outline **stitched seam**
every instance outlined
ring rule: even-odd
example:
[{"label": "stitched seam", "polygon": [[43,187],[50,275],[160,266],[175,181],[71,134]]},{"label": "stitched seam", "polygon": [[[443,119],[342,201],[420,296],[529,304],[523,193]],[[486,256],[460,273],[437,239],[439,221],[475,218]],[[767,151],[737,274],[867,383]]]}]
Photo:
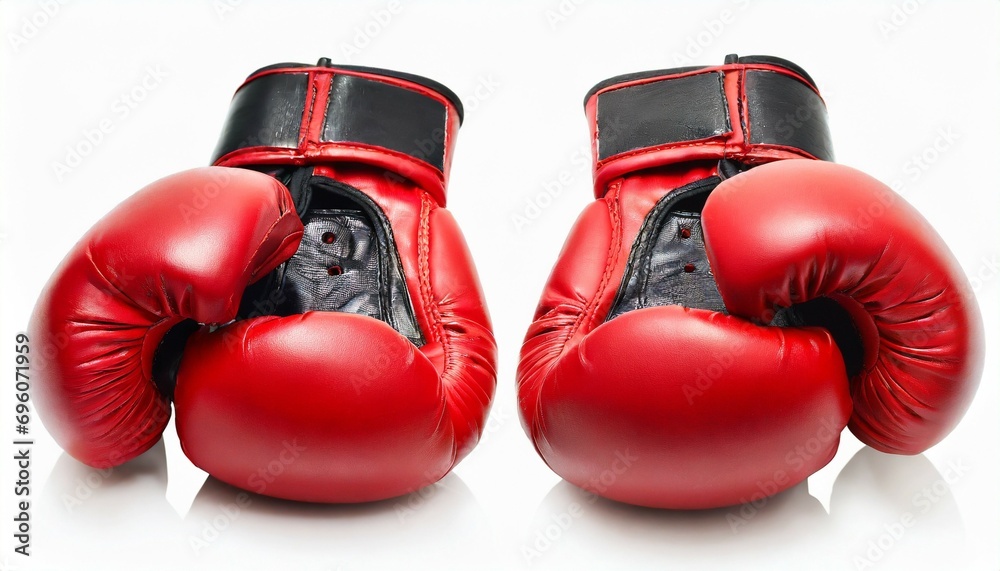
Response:
[{"label": "stitched seam", "polygon": [[425,314],[430,322],[433,334],[438,342],[443,346],[444,364],[440,378],[442,387],[445,409],[442,420],[447,419],[452,429],[452,451],[450,464],[453,466],[457,458],[459,444],[453,418],[447,409],[451,401],[447,396],[448,388],[452,381],[450,377],[455,362],[453,353],[451,337],[444,326],[436,299],[433,294],[430,278],[429,249],[429,216],[434,204],[425,192],[421,197],[421,212],[420,233],[418,238],[421,290],[424,300]]},{"label": "stitched seam", "polygon": [[670,143],[639,149],[618,154],[598,162],[598,168],[602,167],[606,164],[620,159],[627,158],[669,149],[716,145],[725,145],[725,141],[713,138],[694,142],[674,143]]},{"label": "stitched seam", "polygon": [[[602,297],[610,281],[612,271],[617,262],[620,247],[621,234],[619,212],[619,193],[622,182],[620,179],[613,184],[611,189],[612,199],[610,203],[609,213],[612,224],[612,236],[601,283],[595,295],[575,321],[566,340],[571,339],[587,319],[591,319],[596,312]],[[565,341],[560,351],[560,355],[565,348]]]},{"label": "stitched seam", "polygon": [[[323,109],[323,114],[322,121],[319,126],[319,131],[317,134],[317,139],[321,139],[325,128],[329,121],[330,104],[330,100],[333,91],[335,75],[331,73],[328,85],[327,84],[326,103]],[[315,106],[315,99],[314,104]]]},{"label": "stitched seam", "polygon": [[429,218],[431,202],[424,193],[421,197],[421,204],[420,221],[418,237],[418,256],[419,276],[424,318],[429,324],[434,340],[444,345],[440,328],[440,318],[436,311],[436,305],[433,299],[430,283],[429,254]]},{"label": "stitched seam", "polygon": [[[446,105],[444,132],[444,143],[442,161],[441,180],[444,180],[444,171],[447,167],[449,159],[449,148],[450,140],[449,142],[450,120],[450,114]],[[435,166],[430,165],[436,172],[437,170]]]},{"label": "stitched seam", "polygon": [[[333,147],[373,152],[395,159],[400,159],[426,166],[434,173],[437,180],[443,183],[444,179],[443,172],[427,162],[398,151],[371,146],[362,146],[334,141],[325,141],[321,143],[314,143],[305,148],[301,148],[266,146],[260,146],[240,148],[219,158],[215,164],[219,165],[232,159],[231,157],[241,156],[253,152],[271,152],[290,151],[296,154],[290,157],[286,156],[276,157],[272,160],[282,162],[299,158],[310,158],[305,153],[309,150],[325,147]],[[399,175],[409,178],[404,173]]]},{"label": "stitched seam", "polygon": [[621,238],[621,228],[619,212],[619,193],[622,183],[621,179],[614,185],[613,192],[613,199],[609,212],[612,223],[612,232],[611,249],[609,253],[609,260],[605,268],[604,277],[600,288],[591,304],[590,319],[592,320],[596,313],[600,305],[600,301],[611,281],[611,275],[613,270],[616,265],[621,250],[620,246]]},{"label": "stitched seam", "polygon": [[[402,152],[384,148],[372,146],[362,146],[336,141],[324,141],[323,143],[314,145],[313,148],[320,147],[333,146],[356,150],[363,150],[373,152],[384,155],[391,158],[400,159],[425,165],[431,169],[435,174],[437,179],[443,182],[444,178],[443,173],[434,166],[427,162]],[[404,177],[409,178],[405,173],[399,173]],[[283,149],[281,146],[277,148]]]},{"label": "stitched seam", "polygon": [[[565,351],[568,341],[572,339],[591,312],[596,313],[596,309],[610,279],[611,271],[616,264],[620,247],[621,236],[618,211],[618,196],[622,181],[619,179],[612,184],[610,189],[612,200],[609,206],[609,213],[612,224],[612,236],[601,283],[596,294],[584,309],[574,320],[573,324],[563,338],[558,352],[549,360],[545,374],[541,377],[544,381],[551,370],[559,361]],[[544,424],[544,420],[541,406],[535,406],[535,426],[540,428]],[[533,432],[532,441],[537,451],[538,444]],[[540,386],[536,393],[536,399],[540,398],[541,393]]]},{"label": "stitched seam", "polygon": [[315,78],[315,74],[310,72],[307,79],[310,89],[309,106],[304,119],[300,128],[298,148],[304,148],[309,140],[309,127],[311,123],[317,96],[317,91]]},{"label": "stitched seam", "polygon": [[[597,163],[598,170],[618,160],[666,150],[704,146],[719,145],[723,146],[725,158],[729,156],[729,143],[725,141],[708,140],[704,141],[678,144],[669,144],[645,148],[616,155]],[[817,158],[807,152],[796,147],[771,143],[756,143],[758,144],[747,145],[747,149],[742,153],[732,156],[740,156],[760,150],[779,150],[811,158]]]},{"label": "stitched seam", "polygon": [[[286,210],[274,220],[269,228],[256,247],[242,271],[242,275],[246,276],[251,264],[252,264],[264,245],[267,244],[270,237],[275,231],[276,227],[289,215],[289,211]],[[248,275],[248,281],[252,281],[254,277],[261,267],[259,265]],[[284,244],[284,240],[282,240],[279,246]],[[288,235],[290,236],[296,234],[296,232]],[[267,259],[272,258],[269,255]]]},{"label": "stitched seam", "polygon": [[743,132],[743,147],[748,149],[751,145],[750,140],[749,122],[744,110],[746,99],[744,84],[746,71],[741,69],[737,76],[737,106],[739,114],[740,126]]}]

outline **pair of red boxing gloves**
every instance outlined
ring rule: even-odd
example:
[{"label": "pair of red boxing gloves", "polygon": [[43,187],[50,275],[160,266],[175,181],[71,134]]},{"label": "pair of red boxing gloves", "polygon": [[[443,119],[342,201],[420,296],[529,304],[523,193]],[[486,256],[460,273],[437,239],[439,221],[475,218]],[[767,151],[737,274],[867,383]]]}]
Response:
[{"label": "pair of red boxing gloves", "polygon": [[[845,425],[863,442],[886,453],[917,454],[944,438],[964,414],[979,382],[983,356],[982,324],[970,285],[949,250],[923,218],[885,185],[851,168],[834,164],[825,106],[811,77],[793,63],[772,57],[728,57],[723,65],[661,70],[614,77],[595,86],[584,101],[592,139],[596,199],[577,221],[546,286],[521,351],[516,383],[522,424],[544,461],[563,478],[602,496],[647,507],[702,508],[731,505],[796,485],[830,461]],[[449,168],[462,115],[461,102],[448,88],[422,77],[377,69],[333,65],[324,58],[316,65],[280,64],[258,70],[237,90],[212,165],[157,180],[115,208],[74,247],[46,286],[30,320],[35,399],[47,429],[72,456],[94,467],[121,465],[158,441],[174,407],[180,443],[190,460],[219,480],[265,495],[314,502],[361,502],[408,493],[441,479],[478,443],[496,388],[496,345],[471,256],[445,203]]]}]

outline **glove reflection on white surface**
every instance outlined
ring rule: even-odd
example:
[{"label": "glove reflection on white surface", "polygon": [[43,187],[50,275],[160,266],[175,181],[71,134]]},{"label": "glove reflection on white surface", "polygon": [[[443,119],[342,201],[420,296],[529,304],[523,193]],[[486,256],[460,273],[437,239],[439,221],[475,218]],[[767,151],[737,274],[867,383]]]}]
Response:
[{"label": "glove reflection on white surface", "polygon": [[231,567],[241,569],[260,567],[263,552],[281,569],[347,571],[390,568],[487,569],[496,558],[489,556],[489,523],[476,499],[460,477],[452,473],[437,483],[409,495],[366,504],[316,504],[298,503],[249,494],[212,478],[205,481],[185,519],[185,548],[199,559],[198,563],[212,569]]},{"label": "glove reflection on white surface", "polygon": [[42,489],[35,530],[33,568],[102,569],[109,560],[144,561],[143,569],[240,569],[270,566],[308,571],[343,571],[392,568],[491,569],[514,560],[524,569],[646,568],[714,569],[759,568],[838,569],[964,568],[964,524],[950,487],[964,475],[965,465],[951,461],[939,471],[925,456],[895,456],[862,447],[842,469],[833,485],[829,514],[805,483],[754,504],[699,511],[678,511],[641,508],[599,498],[563,481],[552,487],[534,514],[526,514],[519,544],[502,545],[474,495],[456,473],[419,492],[381,502],[353,505],[322,505],[291,502],[250,494],[208,477],[184,518],[166,500],[167,472],[163,442],[132,462],[111,471],[95,471],[63,453]]},{"label": "glove reflection on white surface", "polygon": [[128,463],[111,469],[99,470],[80,463],[63,451],[42,489],[34,518],[40,524],[33,526],[32,569],[76,569],[99,568],[102,561],[113,559],[145,562],[142,568],[154,570],[174,570],[183,559],[179,535],[182,520],[165,498],[168,480],[165,448],[162,439],[145,453]]},{"label": "glove reflection on white surface", "polygon": [[487,569],[499,559],[491,553],[489,521],[470,489],[454,472],[433,485],[405,496],[366,504],[345,505],[300,503],[251,494],[209,477],[198,492],[188,513],[182,518],[166,498],[168,468],[162,439],[152,449],[121,467],[103,471],[91,468],[62,453],[41,492],[37,520],[45,522],[34,527],[31,569],[106,569],[114,561],[142,562],[142,570],[275,568],[308,571],[347,571],[390,568]]},{"label": "glove reflection on white surface", "polygon": [[522,559],[537,569],[565,569],[590,562],[606,568],[652,569],[657,561],[660,568],[737,569],[773,568],[778,569],[816,569],[816,563],[825,560],[828,521],[822,504],[810,494],[805,482],[758,504],[697,511],[662,510],[633,506],[597,497],[563,481],[556,485],[543,501],[528,528],[522,548]]},{"label": "glove reflection on white surface", "polygon": [[554,486],[538,508],[526,530],[521,548],[522,560],[533,569],[569,569],[592,564],[602,568],[757,569],[963,569],[964,532],[962,518],[949,486],[956,468],[950,465],[943,476],[925,456],[893,456],[865,447],[858,451],[836,477],[828,515],[819,499],[809,494],[808,481],[777,495],[740,506],[700,511],[657,510],[627,505],[601,498],[563,481]]},{"label": "glove reflection on white surface", "polygon": [[842,470],[834,484],[831,501],[831,519],[842,544],[850,547],[850,562],[854,569],[917,567],[931,569],[964,569],[969,567],[963,518],[951,492],[951,484],[960,481],[970,467],[962,461],[949,461],[939,472],[924,455],[910,456],[886,455],[867,447],[860,450]]}]

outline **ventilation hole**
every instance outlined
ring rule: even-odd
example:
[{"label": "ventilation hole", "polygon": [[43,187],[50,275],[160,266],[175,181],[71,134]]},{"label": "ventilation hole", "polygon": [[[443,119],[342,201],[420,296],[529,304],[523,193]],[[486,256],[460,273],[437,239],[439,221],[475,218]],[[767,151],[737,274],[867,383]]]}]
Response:
[{"label": "ventilation hole", "polygon": [[681,228],[679,233],[681,238],[685,239],[690,238],[691,234],[691,232],[689,228]]},{"label": "ventilation hole", "polygon": [[321,237],[323,243],[327,244],[331,244],[335,241],[336,235],[332,232],[324,232]]},{"label": "ventilation hole", "polygon": [[334,265],[327,268],[328,275],[333,276],[338,276],[342,274],[343,270],[341,266],[337,265]]},{"label": "ventilation hole", "polygon": [[692,263],[688,263],[683,268],[686,273],[691,273],[695,271],[695,265]]}]

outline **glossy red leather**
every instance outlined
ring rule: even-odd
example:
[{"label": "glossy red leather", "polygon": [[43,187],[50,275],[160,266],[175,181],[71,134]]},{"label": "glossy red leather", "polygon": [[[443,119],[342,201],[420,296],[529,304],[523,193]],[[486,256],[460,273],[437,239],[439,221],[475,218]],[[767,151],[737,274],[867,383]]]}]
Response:
[{"label": "glossy red leather", "polygon": [[29,325],[29,335],[36,350],[33,391],[42,421],[61,447],[83,463],[102,468],[121,464],[141,454],[158,440],[170,417],[170,403],[158,392],[152,380],[152,356],[166,331],[185,318],[209,324],[225,323],[235,317],[244,287],[296,252],[303,230],[285,187],[267,175],[240,169],[210,167],[187,171],[161,179],[128,198],[94,226],[64,259],[41,295]]},{"label": "glossy red leather", "polygon": [[183,359],[176,392],[177,428],[185,454],[198,466],[229,484],[270,496],[319,502],[354,502],[381,499],[412,491],[444,476],[454,463],[455,431],[446,407],[448,400],[438,374],[428,358],[387,324],[365,316],[327,312],[309,312],[289,317],[264,316],[240,321],[211,333],[203,331],[190,340]]},{"label": "glossy red leather", "polygon": [[383,211],[391,225],[412,302],[427,343],[418,349],[381,320],[350,314],[318,312],[283,318],[266,316],[240,321],[211,333],[203,332],[189,341],[178,377],[176,402],[178,431],[187,456],[198,466],[233,485],[274,496],[305,501],[354,502],[382,499],[413,491],[439,480],[478,444],[495,388],[495,346],[483,297],[468,249],[452,216],[419,187],[404,179],[388,178],[377,168],[355,165],[317,166],[315,175],[330,177],[364,191]]},{"label": "glossy red leather", "polygon": [[946,245],[920,214],[884,184],[859,171],[837,164],[801,160],[767,164],[722,183],[711,195],[703,213],[710,262],[727,308],[734,315],[761,319],[772,308],[826,296],[840,296],[837,301],[860,310],[851,313],[861,333],[867,359],[863,370],[850,380],[854,409],[849,428],[863,442],[886,453],[918,454],[942,440],[960,420],[975,393],[982,373],[984,344],[981,317],[969,282]]},{"label": "glossy red leather", "polygon": [[[521,420],[539,453],[552,469],[572,483],[608,498],[652,507],[703,508],[749,501],[764,488],[771,494],[800,482],[831,459],[852,410],[843,360],[829,333],[819,328],[786,329],[762,327],[742,319],[715,312],[671,306],[636,310],[604,323],[624,272],[630,247],[651,207],[669,190],[710,175],[713,168],[695,164],[684,170],[658,169],[614,181],[605,195],[587,208],[574,227],[554,268],[523,346],[517,377]],[[812,444],[812,450],[799,457],[794,446]]]},{"label": "glossy red leather", "polygon": [[[54,348],[41,363],[35,387],[45,425],[75,458],[98,467],[122,464],[156,443],[170,416],[170,405],[151,380],[152,357],[166,330],[186,318],[205,324],[187,343],[177,378],[174,403],[181,446],[192,461],[217,478],[250,491],[288,499],[325,502],[355,502],[382,499],[413,491],[440,479],[478,443],[495,389],[496,347],[473,261],[456,223],[431,192],[402,177],[385,177],[385,170],[361,164],[316,165],[314,175],[331,177],[361,190],[379,206],[390,223],[413,307],[427,343],[418,348],[382,321],[354,314],[313,312],[287,317],[261,316],[233,322],[244,288],[296,252],[303,228],[286,189],[272,177],[244,169],[213,167],[171,176],[134,195],[96,225],[67,258],[43,294],[32,321],[31,336],[38,346]],[[210,184],[220,188],[207,203],[191,201]]]},{"label": "glossy red leather", "polygon": [[[543,460],[564,479],[596,494],[632,504],[665,508],[710,508],[757,500],[796,485],[831,461],[846,425],[864,442],[885,452],[917,454],[943,439],[962,417],[978,385],[983,359],[982,325],[973,293],[952,254],[919,214],[886,186],[850,168],[814,160],[793,149],[759,151],[733,133],[718,138],[724,145],[685,142],[646,149],[595,165],[595,201],[585,209],[568,237],[547,283],[521,349],[517,383],[521,422]],[[719,174],[718,161],[727,157],[754,167],[723,182],[709,195],[702,217],[707,255],[728,314],[674,306],[640,308],[605,322],[625,273],[630,251],[650,210],[670,191]],[[769,327],[775,309],[825,296],[841,304],[854,322],[864,351],[862,371],[850,379],[840,349],[824,327]],[[592,96],[586,106],[595,152],[598,147],[597,102]],[[725,77],[730,104],[746,106],[738,86]],[[744,65],[720,66],[735,78]]]},{"label": "glossy red leather", "polygon": [[[763,488],[775,493],[802,481],[832,459],[852,408],[840,355],[828,333],[818,329],[763,328],[717,312],[669,306],[632,311],[597,327],[581,341],[565,351],[534,396],[538,403],[534,432],[539,450],[553,469],[569,481],[613,499],[655,507],[690,508],[727,505],[751,500]],[[816,439],[809,452],[788,462],[788,454]]]}]

